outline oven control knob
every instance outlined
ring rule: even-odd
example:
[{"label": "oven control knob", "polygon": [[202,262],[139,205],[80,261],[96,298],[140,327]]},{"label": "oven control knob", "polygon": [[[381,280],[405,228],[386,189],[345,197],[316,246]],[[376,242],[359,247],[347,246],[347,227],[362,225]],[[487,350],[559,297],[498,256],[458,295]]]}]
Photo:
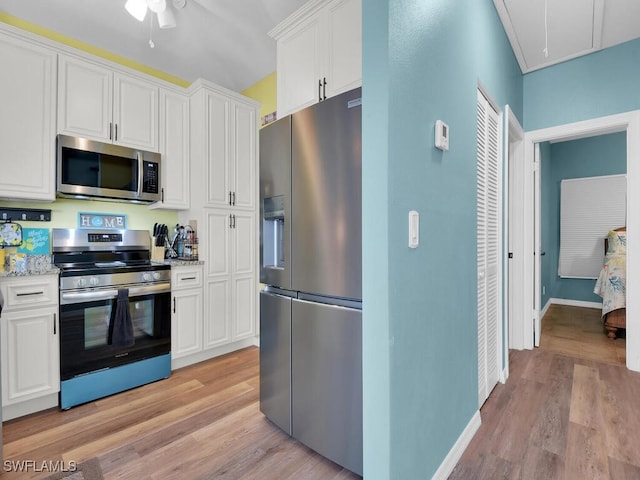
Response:
[{"label": "oven control knob", "polygon": [[160,280],[161,276],[159,272],[154,272],[153,275],[153,279],[156,280]]},{"label": "oven control knob", "polygon": [[152,275],[149,273],[145,273],[142,275],[143,281],[147,281],[147,282],[152,280]]},{"label": "oven control knob", "polygon": [[79,278],[77,281],[77,286],[78,288],[82,288],[86,287],[87,283],[86,279],[84,278]]},{"label": "oven control knob", "polygon": [[96,277],[91,277],[89,280],[90,287],[91,286],[98,286],[99,284],[99,279]]}]

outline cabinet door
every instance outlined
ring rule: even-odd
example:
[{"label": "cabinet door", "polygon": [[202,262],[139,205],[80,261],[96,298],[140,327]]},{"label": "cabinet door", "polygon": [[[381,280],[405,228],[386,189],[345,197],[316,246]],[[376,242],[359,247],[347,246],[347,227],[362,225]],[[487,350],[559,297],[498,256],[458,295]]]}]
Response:
[{"label": "cabinet door", "polygon": [[254,275],[238,275],[233,278],[233,290],[232,294],[233,300],[232,329],[233,340],[237,340],[255,335],[256,329],[256,297],[258,290]]},{"label": "cabinet door", "polygon": [[0,63],[2,70],[0,77],[0,155],[2,167],[0,178],[0,198],[53,201],[55,197],[55,132],[56,98],[55,92],[56,78],[56,54],[51,51],[8,36],[0,35]]},{"label": "cabinet door", "polygon": [[326,13],[327,36],[325,44],[326,48],[326,62],[325,73],[327,81],[325,94],[327,98],[331,97],[360,86],[362,82],[362,35],[361,0],[337,0],[328,5]]},{"label": "cabinet door", "polygon": [[207,119],[208,129],[205,134],[209,136],[205,167],[207,184],[207,194],[206,203],[210,206],[229,206],[231,190],[229,183],[230,174],[229,170],[230,144],[230,99],[211,93],[207,95]]},{"label": "cabinet door", "polygon": [[319,83],[322,77],[322,43],[321,33],[323,21],[322,15],[315,15],[279,39],[277,43],[277,70],[278,74],[277,91],[277,109],[279,118],[319,101]]},{"label": "cabinet door", "polygon": [[114,129],[114,143],[156,152],[158,151],[158,87],[138,79],[116,73],[114,77],[114,111],[113,115]]},{"label": "cabinet door", "polygon": [[255,334],[257,321],[256,314],[256,298],[258,290],[256,268],[256,216],[251,213],[236,213],[234,215],[232,234],[233,244],[233,287],[232,291],[233,305],[232,318],[233,340],[244,338]]},{"label": "cabinet door", "polygon": [[110,142],[113,134],[112,113],[113,75],[110,70],[92,63],[61,55],[59,59],[58,88],[58,132],[69,135],[73,135]]},{"label": "cabinet door", "polygon": [[195,353],[202,350],[202,331],[203,307],[202,288],[198,289],[173,292],[172,319],[171,331],[172,358],[179,358],[186,355]]},{"label": "cabinet door", "polygon": [[207,248],[205,261],[207,276],[209,277],[213,276],[228,275],[231,273],[231,256],[229,236],[230,225],[232,221],[230,211],[220,210],[206,212],[206,248]]},{"label": "cabinet door", "polygon": [[184,209],[189,209],[190,162],[189,153],[189,100],[186,96],[166,91],[161,91],[160,124],[161,136],[162,172],[162,201],[155,204],[149,208]]},{"label": "cabinet door", "polygon": [[257,113],[255,107],[238,103],[234,105],[233,123],[234,127],[233,161],[229,168],[232,180],[231,184],[233,205],[237,207],[248,208],[254,208],[256,203],[257,173],[257,150],[256,145],[257,129]]},{"label": "cabinet door", "polygon": [[57,333],[58,329],[57,320],[57,309],[44,309],[40,310],[20,312],[3,315],[2,330],[2,397],[3,405],[7,405],[53,393],[59,391],[59,349]]},{"label": "cabinet door", "polygon": [[233,256],[233,274],[255,274],[256,270],[256,252],[257,248],[256,243],[256,218],[253,213],[235,212],[232,222]]},{"label": "cabinet door", "polygon": [[206,286],[206,311],[204,325],[204,348],[211,348],[231,342],[231,331],[230,327],[231,319],[230,314],[231,314],[230,291],[229,277],[225,276],[208,280]]}]

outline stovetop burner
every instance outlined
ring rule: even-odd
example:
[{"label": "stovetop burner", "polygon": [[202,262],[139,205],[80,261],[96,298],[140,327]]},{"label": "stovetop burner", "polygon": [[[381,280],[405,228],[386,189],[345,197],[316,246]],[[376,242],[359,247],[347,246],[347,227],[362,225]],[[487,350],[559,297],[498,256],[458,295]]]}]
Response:
[{"label": "stovetop burner", "polygon": [[[143,272],[169,270],[171,266],[162,264],[152,263],[150,259],[150,235],[148,231],[142,230],[124,230],[110,231],[74,229],[52,229],[52,239],[53,263],[61,270],[60,277],[69,277],[98,277],[102,279],[113,278],[115,283],[118,274],[131,274],[140,272],[136,277],[143,281],[147,281],[154,276]],[[91,282],[87,282],[87,286],[95,286]],[[128,275],[126,279],[134,278]],[[99,282],[104,286],[104,281]]]}]

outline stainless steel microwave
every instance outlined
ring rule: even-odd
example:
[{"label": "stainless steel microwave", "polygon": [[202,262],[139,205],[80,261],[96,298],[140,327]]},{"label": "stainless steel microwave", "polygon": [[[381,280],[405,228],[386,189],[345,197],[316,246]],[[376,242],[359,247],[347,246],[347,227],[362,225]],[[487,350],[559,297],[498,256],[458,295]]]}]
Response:
[{"label": "stainless steel microwave", "polygon": [[161,154],[64,135],[57,135],[57,175],[56,188],[58,196],[79,198],[88,197],[106,200],[122,200],[148,203],[161,200],[160,172]]}]

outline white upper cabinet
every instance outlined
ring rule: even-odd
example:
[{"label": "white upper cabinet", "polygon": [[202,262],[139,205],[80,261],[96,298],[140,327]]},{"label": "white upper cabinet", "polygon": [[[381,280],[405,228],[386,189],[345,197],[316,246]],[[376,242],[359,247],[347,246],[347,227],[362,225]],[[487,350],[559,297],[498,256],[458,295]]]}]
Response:
[{"label": "white upper cabinet", "polygon": [[72,57],[60,55],[59,60],[58,85],[58,132],[127,146],[152,151],[158,151],[158,87],[146,81],[114,71],[106,67]]},{"label": "white upper cabinet", "polygon": [[234,127],[233,132],[233,146],[231,154],[232,160],[229,169],[233,206],[252,210],[256,206],[257,176],[257,113],[255,105],[249,105],[239,102],[233,102],[232,119]]},{"label": "white upper cabinet", "polygon": [[45,201],[55,201],[55,129],[56,107],[56,53],[52,50],[0,33],[0,121],[0,198]]},{"label": "white upper cabinet", "polygon": [[361,85],[362,67],[362,39],[361,0],[312,0],[271,31],[270,35],[277,40],[277,78],[278,118],[308,106],[357,87]]},{"label": "white upper cabinet", "polygon": [[189,137],[189,100],[188,96],[161,88],[160,95],[160,152],[162,156],[162,170],[161,174],[162,190],[162,199],[148,207],[152,209],[161,209],[184,210],[188,209],[190,204],[189,194],[190,176]]},{"label": "white upper cabinet", "polygon": [[231,207],[243,209],[254,209],[256,204],[257,188],[257,105],[253,102],[235,98],[203,87],[192,97],[191,106],[192,126],[191,137],[192,156],[203,168],[204,178],[199,179],[204,189],[205,206],[214,207]]}]

